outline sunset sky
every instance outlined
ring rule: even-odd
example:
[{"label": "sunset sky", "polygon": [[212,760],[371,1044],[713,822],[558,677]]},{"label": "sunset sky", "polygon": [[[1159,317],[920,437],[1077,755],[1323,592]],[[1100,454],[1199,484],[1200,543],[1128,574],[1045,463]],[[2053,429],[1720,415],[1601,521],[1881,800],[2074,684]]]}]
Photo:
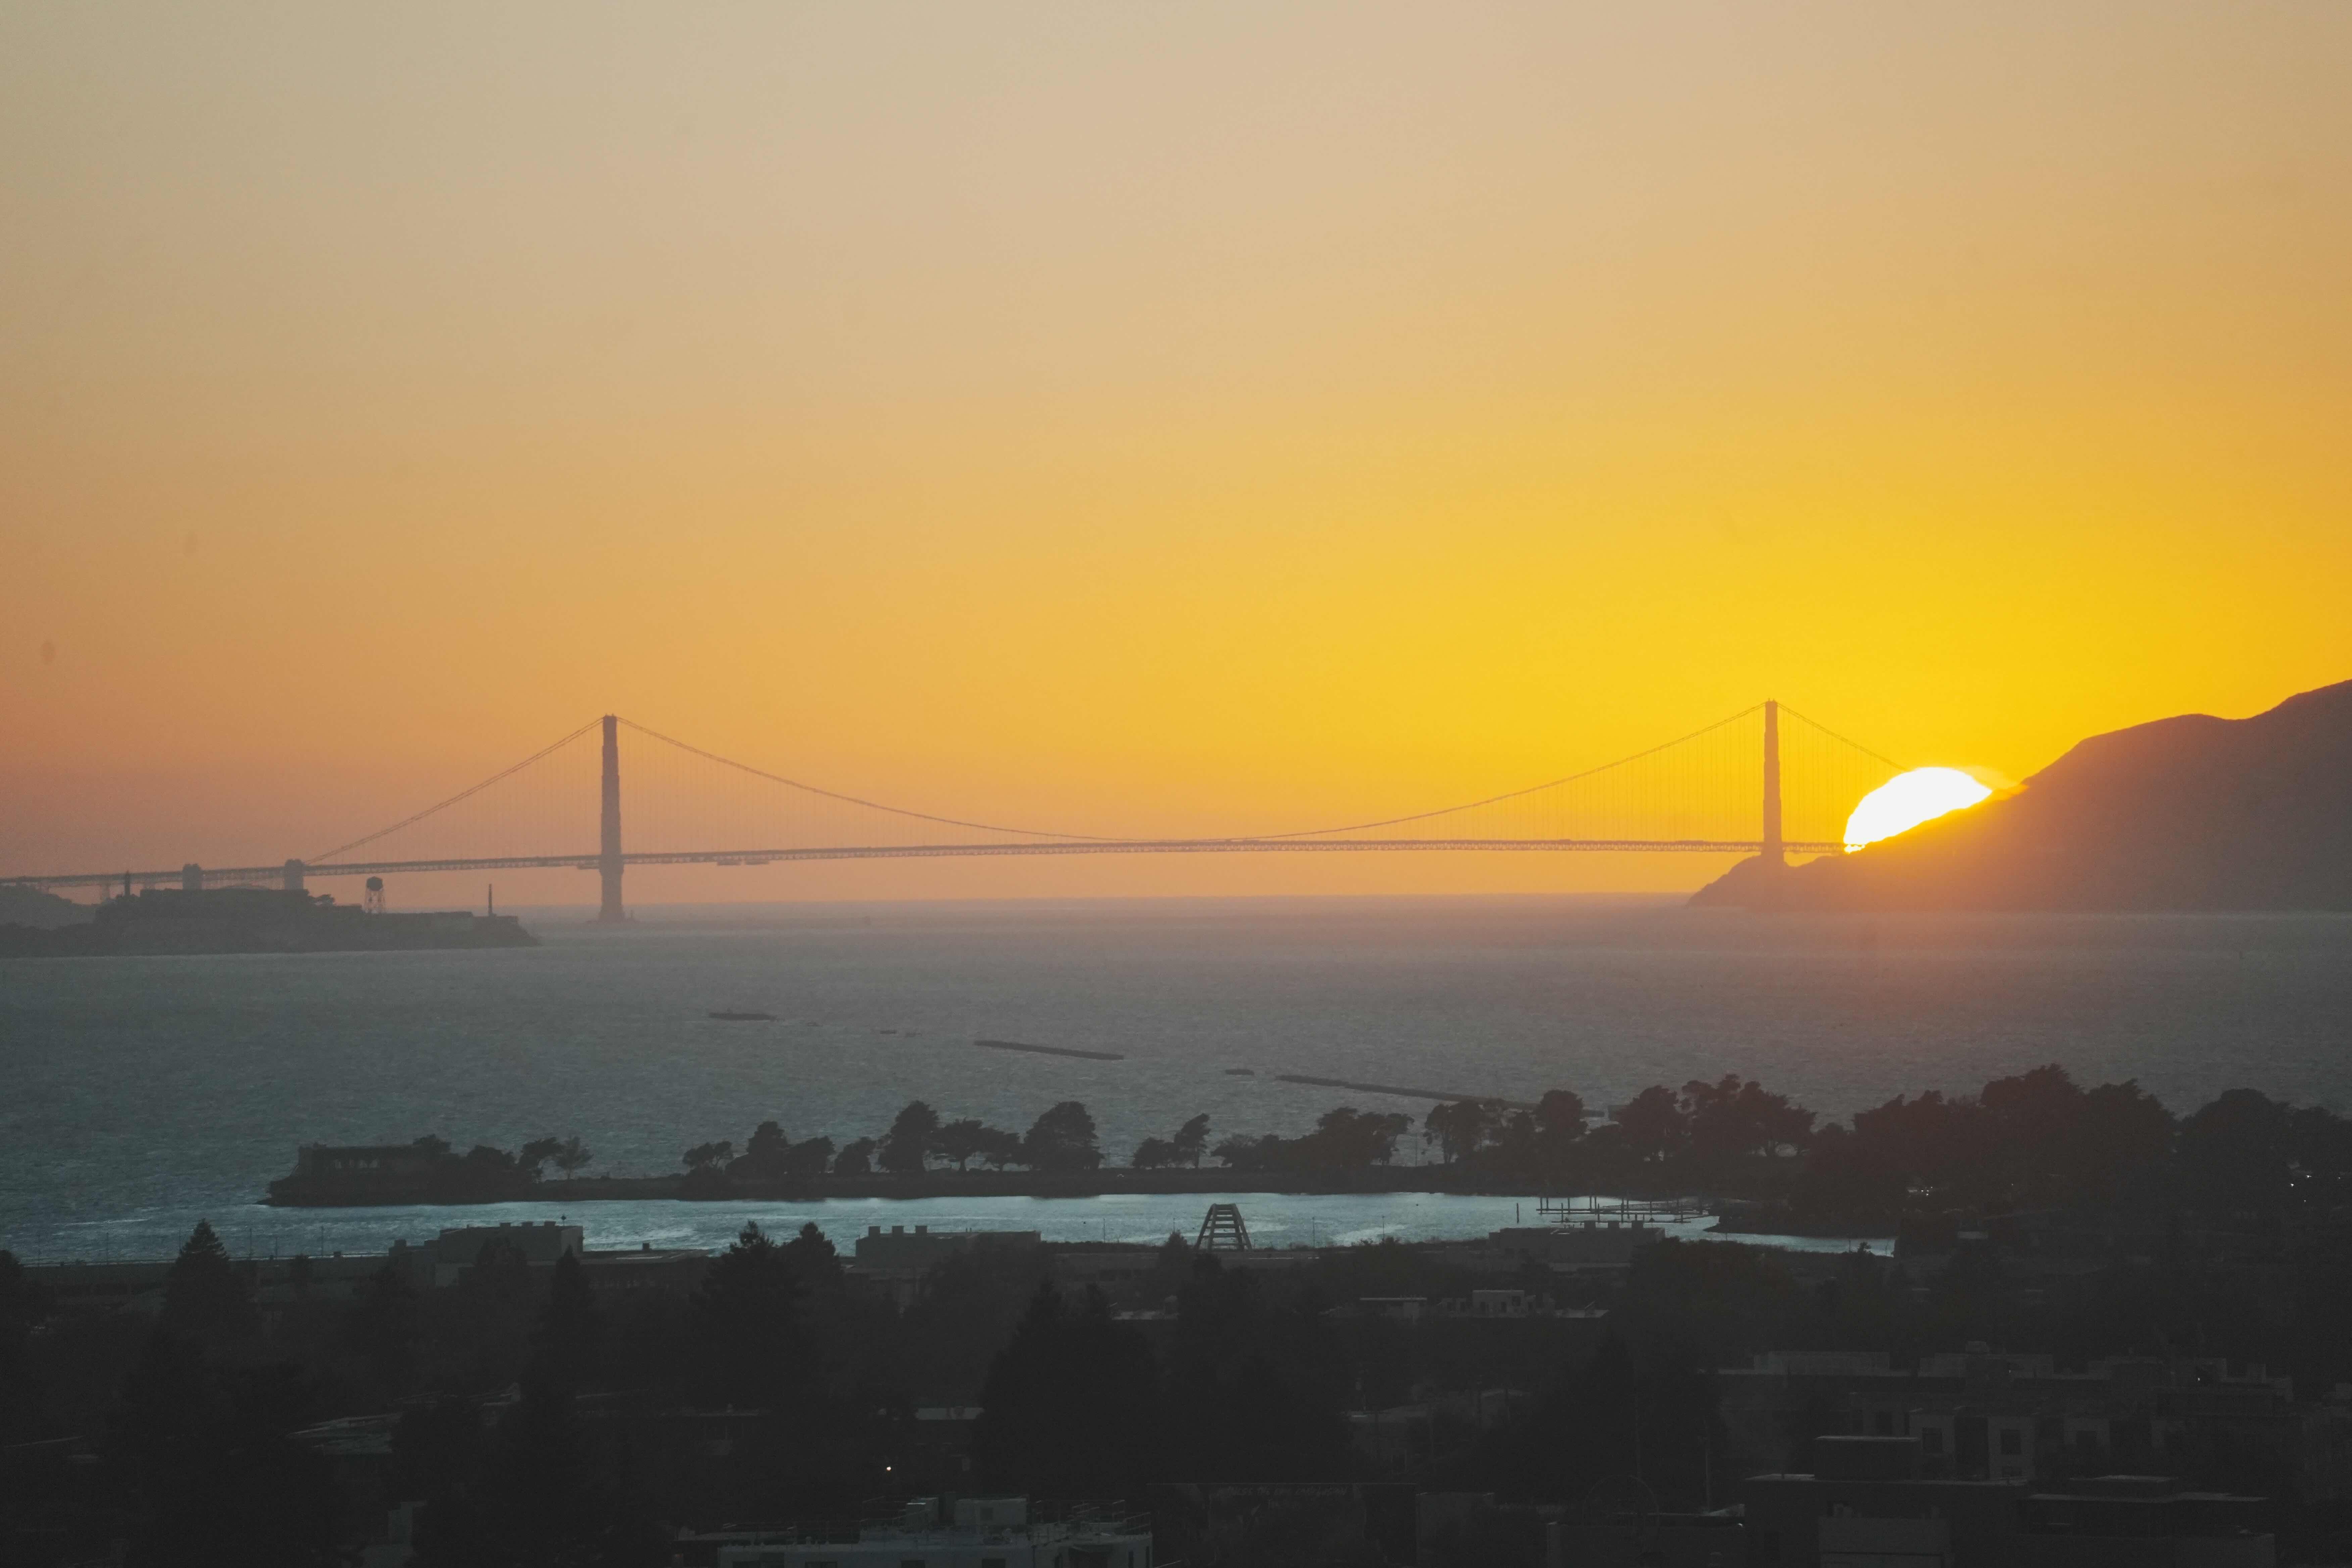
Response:
[{"label": "sunset sky", "polygon": [[[2347,5],[1082,4],[145,5],[21,2],[0,23],[0,873],[284,858],[355,836],[489,773],[607,710],[760,766],[928,810],[1111,833],[1261,832],[1450,803],[1601,763],[1775,696],[1895,757],[2026,775],[2082,735],[2187,710],[2241,716],[2352,673],[2352,16]],[[641,899],[1519,889],[1693,885],[1717,866],[1589,858],[1387,856],[904,865],[631,874]],[[513,898],[590,899],[589,878],[515,879]]]}]

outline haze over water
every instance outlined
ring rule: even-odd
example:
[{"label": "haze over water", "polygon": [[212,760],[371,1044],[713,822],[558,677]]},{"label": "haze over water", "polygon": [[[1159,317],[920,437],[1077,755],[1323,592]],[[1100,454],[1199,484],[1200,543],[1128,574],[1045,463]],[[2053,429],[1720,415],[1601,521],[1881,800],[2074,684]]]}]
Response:
[{"label": "haze over water", "polygon": [[[2057,1060],[2086,1082],[2134,1077],[2179,1113],[2232,1086],[2352,1110],[2352,919],[2308,916],[1759,918],[1634,899],[1518,898],[648,908],[630,931],[597,931],[562,910],[531,921],[545,945],[525,951],[10,962],[0,978],[0,1243],[28,1258],[165,1253],[201,1214],[294,1249],[426,1235],[454,1211],[282,1212],[250,1207],[302,1142],[404,1142],[431,1131],[463,1147],[577,1131],[597,1152],[593,1173],[673,1173],[682,1149],[778,1119],[791,1137],[877,1135],[908,1098],[1016,1129],[1065,1098],[1091,1107],[1111,1162],[1202,1110],[1225,1133],[1301,1131],[1336,1103],[1421,1113],[1425,1102],[1274,1081],[1283,1072],[1522,1099],[1561,1085],[1611,1106],[1649,1083],[1749,1075],[1830,1116],[1928,1088],[1969,1092],[1989,1078]],[[1260,1222],[1287,1238],[1475,1233],[1509,1220],[1509,1200],[1261,1200]],[[735,1205],[580,1205],[593,1244],[709,1240],[741,1222]],[[1073,1205],[1048,1232],[1150,1236],[1197,1220],[1196,1198],[1133,1207]],[[1041,1223],[945,1202],[832,1205],[824,1223],[845,1237],[869,1222]],[[1116,1063],[976,1050],[978,1037],[1123,1052]],[[777,1024],[716,1023],[710,1009],[772,1011]]]}]

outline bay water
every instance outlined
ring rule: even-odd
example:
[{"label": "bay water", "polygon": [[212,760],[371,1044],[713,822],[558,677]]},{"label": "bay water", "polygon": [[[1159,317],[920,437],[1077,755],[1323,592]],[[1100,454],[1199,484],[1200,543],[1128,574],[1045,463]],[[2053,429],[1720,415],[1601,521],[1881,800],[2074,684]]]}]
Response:
[{"label": "bay water", "polygon": [[[1051,1239],[1153,1240],[1195,1226],[1207,1197],[565,1205],[556,1178],[544,1203],[455,1208],[271,1210],[257,1201],[302,1142],[404,1142],[430,1131],[460,1147],[576,1133],[594,1150],[596,1173],[675,1173],[684,1149],[777,1120],[791,1138],[877,1136],[908,1099],[1017,1131],[1060,1100],[1087,1104],[1110,1160],[1205,1111],[1213,1134],[1302,1131],[1335,1104],[1422,1113],[1428,1100],[1280,1081],[1283,1073],[1526,1100],[1557,1086],[1613,1106],[1649,1084],[1751,1076],[1830,1117],[1927,1088],[1969,1092],[1990,1078],[2057,1061],[2085,1083],[2133,1078],[2180,1112],[2232,1086],[2352,1110],[2352,919],[2326,915],[1764,917],[1648,899],[1533,897],[662,907],[611,930],[571,909],[523,911],[542,945],[520,951],[0,961],[0,1244],[26,1258],[163,1257],[205,1216],[241,1252],[370,1251],[451,1225],[568,1215],[599,1246],[719,1246],[747,1219],[790,1227],[812,1219],[843,1243],[873,1224],[1042,1230]],[[1278,1244],[1476,1235],[1534,1213],[1529,1199],[1401,1195],[1239,1198],[1255,1235]],[[975,1048],[982,1038],[1115,1053],[1101,1060]],[[773,1013],[773,1023],[711,1020],[726,1010]]]}]

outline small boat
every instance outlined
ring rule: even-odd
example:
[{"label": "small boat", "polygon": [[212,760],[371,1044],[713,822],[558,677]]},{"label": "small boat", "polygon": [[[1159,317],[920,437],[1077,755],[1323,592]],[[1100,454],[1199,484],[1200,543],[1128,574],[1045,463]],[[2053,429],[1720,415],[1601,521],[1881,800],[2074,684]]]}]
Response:
[{"label": "small boat", "polygon": [[712,1020],[726,1021],[775,1021],[775,1016],[768,1012],[720,1010],[709,1012],[707,1016]]}]

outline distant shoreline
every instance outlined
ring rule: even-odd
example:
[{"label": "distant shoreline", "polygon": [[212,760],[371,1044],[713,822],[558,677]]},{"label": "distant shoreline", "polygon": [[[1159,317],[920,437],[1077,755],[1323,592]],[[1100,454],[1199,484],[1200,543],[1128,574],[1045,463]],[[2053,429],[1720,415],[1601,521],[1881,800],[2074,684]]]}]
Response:
[{"label": "distant shoreline", "polygon": [[1123,1165],[1087,1172],[1047,1173],[1021,1170],[832,1176],[778,1181],[707,1181],[688,1176],[580,1177],[458,1193],[424,1184],[411,1189],[356,1191],[340,1184],[278,1183],[261,1203],[280,1208],[344,1208],[446,1205],[481,1205],[524,1201],[582,1203],[662,1200],[709,1202],[1032,1197],[1045,1199],[1105,1196],[1250,1193],[1289,1195],[1343,1195],[1394,1193],[1496,1196],[1526,1195],[1527,1179],[1433,1165],[1402,1165],[1317,1172],[1252,1172],[1225,1168],[1136,1170]]}]

